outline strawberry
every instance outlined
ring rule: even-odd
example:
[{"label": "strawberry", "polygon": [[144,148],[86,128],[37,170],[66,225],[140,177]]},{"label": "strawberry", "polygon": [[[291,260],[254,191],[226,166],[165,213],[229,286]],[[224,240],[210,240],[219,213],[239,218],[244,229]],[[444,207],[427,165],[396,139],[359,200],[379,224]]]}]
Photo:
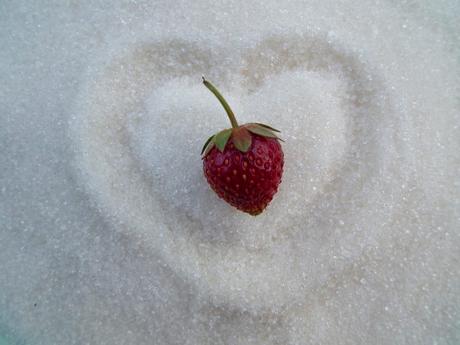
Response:
[{"label": "strawberry", "polygon": [[279,131],[267,125],[259,123],[250,123],[239,126],[235,117],[227,102],[215,87],[203,77],[203,83],[218,99],[226,111],[231,123],[232,128],[225,129],[210,137],[203,146],[202,153],[204,174],[208,182],[217,195],[233,206],[240,210],[255,216],[261,213],[268,205],[277,191],[282,177],[284,158],[282,148],[279,142],[280,138],[274,133]]}]

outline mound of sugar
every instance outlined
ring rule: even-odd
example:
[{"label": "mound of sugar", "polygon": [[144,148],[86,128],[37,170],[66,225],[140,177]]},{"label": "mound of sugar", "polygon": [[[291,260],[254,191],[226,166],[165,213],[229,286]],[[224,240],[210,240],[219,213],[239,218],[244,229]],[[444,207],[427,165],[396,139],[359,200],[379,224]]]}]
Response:
[{"label": "mound of sugar", "polygon": [[[18,343],[173,344],[395,344],[449,344],[458,341],[460,278],[458,263],[460,201],[459,106],[458,23],[448,17],[460,10],[452,1],[436,7],[420,2],[409,8],[388,3],[326,1],[319,4],[266,1],[263,5],[230,0],[216,8],[208,1],[172,4],[160,1],[153,3],[116,3],[109,8],[95,4],[69,7],[5,5],[0,14],[4,52],[0,54],[0,103],[7,116],[1,118],[0,137],[6,144],[0,163],[3,168],[0,201],[0,332],[19,339]],[[200,81],[203,74],[221,88],[241,123],[259,121],[281,129],[286,163],[281,188],[265,213],[254,218],[233,210],[212,192],[203,177],[199,152],[206,137],[230,125],[222,108]]]}]

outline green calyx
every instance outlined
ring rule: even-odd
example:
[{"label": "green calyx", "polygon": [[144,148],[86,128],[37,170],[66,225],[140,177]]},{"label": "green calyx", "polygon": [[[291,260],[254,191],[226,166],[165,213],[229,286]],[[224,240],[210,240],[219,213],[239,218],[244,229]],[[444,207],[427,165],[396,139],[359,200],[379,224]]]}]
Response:
[{"label": "green calyx", "polygon": [[283,141],[283,140],[278,137],[276,133],[280,131],[270,126],[260,123],[250,123],[242,125],[238,125],[235,115],[224,98],[213,84],[208,81],[203,77],[203,83],[218,99],[224,108],[230,121],[232,128],[222,130],[208,138],[203,147],[201,153],[203,158],[209,153],[214,146],[221,152],[223,152],[229,140],[232,139],[234,146],[240,151],[244,153],[248,151],[252,143],[252,137],[251,133],[264,137],[272,138]]}]

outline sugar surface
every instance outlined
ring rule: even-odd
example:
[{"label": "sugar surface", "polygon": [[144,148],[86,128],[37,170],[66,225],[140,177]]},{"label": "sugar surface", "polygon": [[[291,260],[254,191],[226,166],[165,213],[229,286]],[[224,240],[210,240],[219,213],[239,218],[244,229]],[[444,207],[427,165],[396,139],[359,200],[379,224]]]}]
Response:
[{"label": "sugar surface", "polygon": [[[0,4],[0,102],[2,110],[0,136],[3,152],[0,161],[0,330],[27,344],[452,344],[459,342],[460,273],[458,266],[460,212],[459,95],[459,7],[455,1],[410,3],[333,1],[302,3],[296,1],[251,3],[228,0],[219,4],[204,2],[130,2],[57,5],[14,2]],[[267,211],[256,218],[237,213],[213,195],[202,176],[199,149],[208,135],[228,125],[224,113],[212,95],[199,83],[202,74],[220,86],[241,122],[263,121],[283,130],[286,164],[282,187]]]}]

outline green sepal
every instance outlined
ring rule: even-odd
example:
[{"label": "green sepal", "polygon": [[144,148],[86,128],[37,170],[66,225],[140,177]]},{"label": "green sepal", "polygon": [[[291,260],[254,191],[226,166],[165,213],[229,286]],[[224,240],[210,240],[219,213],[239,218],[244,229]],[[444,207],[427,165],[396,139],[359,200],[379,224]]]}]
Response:
[{"label": "green sepal", "polygon": [[256,124],[250,124],[246,126],[247,130],[248,130],[253,133],[264,137],[267,137],[279,139],[277,135],[270,130],[260,125]]},{"label": "green sepal", "polygon": [[239,151],[243,152],[247,152],[249,149],[252,143],[252,138],[247,128],[243,127],[239,127],[235,129],[233,129],[233,134],[232,136],[233,142],[235,146]]},{"label": "green sepal", "polygon": [[202,157],[202,158],[206,157],[206,156],[211,150],[215,145],[213,141],[211,141],[206,148]]},{"label": "green sepal", "polygon": [[255,124],[266,128],[272,131],[280,133],[280,131],[279,130],[272,127],[268,125],[261,123],[255,123]]},{"label": "green sepal", "polygon": [[216,134],[213,140],[213,141],[218,149],[219,149],[219,151],[223,152],[228,141],[232,133],[232,129],[225,129]]},{"label": "green sepal", "polygon": [[216,135],[213,135],[209,137],[206,141],[201,151],[201,155],[203,155],[204,152],[208,145],[214,137]]}]

